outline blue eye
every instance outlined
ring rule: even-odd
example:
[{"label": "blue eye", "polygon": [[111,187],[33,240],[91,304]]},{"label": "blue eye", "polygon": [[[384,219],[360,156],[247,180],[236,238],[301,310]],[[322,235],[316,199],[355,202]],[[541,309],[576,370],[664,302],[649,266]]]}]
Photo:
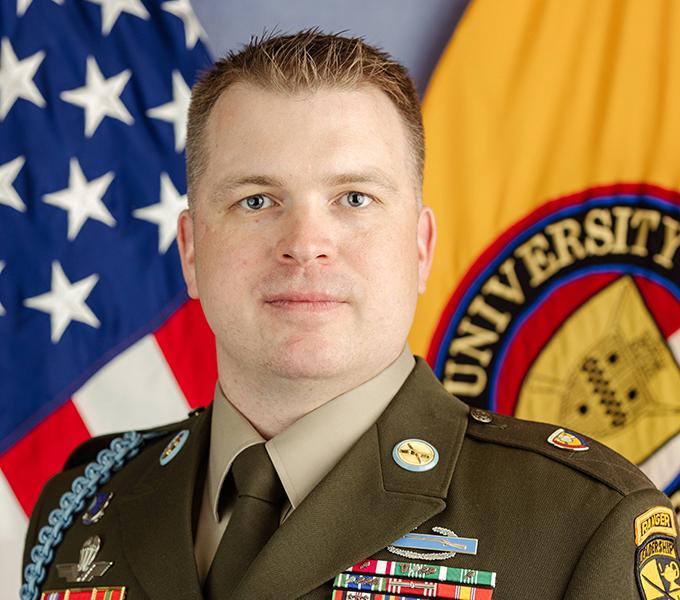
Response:
[{"label": "blue eye", "polygon": [[365,194],[358,192],[349,192],[343,196],[341,202],[348,206],[355,208],[362,208],[372,203],[373,199],[369,196]]},{"label": "blue eye", "polygon": [[270,206],[273,204],[271,199],[266,196],[261,194],[257,194],[246,198],[240,201],[238,204],[247,209],[253,211],[257,211]]}]

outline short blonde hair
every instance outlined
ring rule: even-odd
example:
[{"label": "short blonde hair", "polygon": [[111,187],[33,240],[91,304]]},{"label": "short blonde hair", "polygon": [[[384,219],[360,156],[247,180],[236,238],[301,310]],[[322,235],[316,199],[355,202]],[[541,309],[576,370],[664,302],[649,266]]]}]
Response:
[{"label": "short blonde hair", "polygon": [[366,43],[362,38],[323,33],[315,28],[288,35],[266,35],[260,38],[254,38],[238,52],[230,52],[199,77],[193,87],[188,116],[186,155],[187,180],[189,200],[208,164],[204,140],[206,125],[213,107],[223,92],[231,85],[237,82],[254,84],[280,93],[292,93],[325,87],[356,88],[363,84],[373,85],[385,93],[394,104],[402,118],[409,136],[417,182],[421,185],[424,156],[424,138],[419,96],[405,68],[386,53]]}]

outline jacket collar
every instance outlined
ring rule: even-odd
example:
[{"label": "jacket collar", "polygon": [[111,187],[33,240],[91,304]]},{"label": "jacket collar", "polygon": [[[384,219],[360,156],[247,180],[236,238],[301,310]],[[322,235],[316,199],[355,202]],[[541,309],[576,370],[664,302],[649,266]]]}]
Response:
[{"label": "jacket collar", "polygon": [[[415,361],[407,344],[398,358],[371,379],[333,399],[307,414],[264,444],[268,452],[285,489],[291,508],[295,509],[308,494],[377,419],[389,404],[414,367]],[[215,521],[221,519],[218,510],[220,494],[233,460],[248,446],[265,441],[249,422],[227,399],[217,383],[212,408],[211,438],[206,481],[206,491]],[[338,422],[344,423],[344,427],[338,428]],[[314,461],[309,461],[308,456],[314,456]]]},{"label": "jacket collar", "polygon": [[[467,427],[467,406],[447,393],[422,359],[417,359],[416,366],[392,402],[373,427],[369,429],[273,535],[246,573],[234,594],[238,598],[269,597],[273,586],[286,592],[276,597],[295,598],[333,578],[337,573],[377,552],[445,508],[448,491]],[[431,471],[413,472],[402,469],[392,460],[392,451],[395,445],[407,438],[420,438],[432,444],[439,451],[439,462]]]}]

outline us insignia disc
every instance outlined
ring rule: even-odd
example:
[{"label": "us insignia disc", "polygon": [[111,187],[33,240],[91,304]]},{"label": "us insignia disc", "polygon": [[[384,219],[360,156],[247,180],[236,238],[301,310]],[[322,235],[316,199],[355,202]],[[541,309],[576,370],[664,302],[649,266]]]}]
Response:
[{"label": "us insignia disc", "polygon": [[422,472],[430,470],[434,468],[438,462],[439,458],[438,452],[434,446],[428,442],[420,439],[411,438],[401,441],[394,446],[392,454],[394,460],[397,465],[406,470],[414,472]]},{"label": "us insignia disc", "polygon": [[590,449],[584,438],[575,433],[560,428],[555,431],[548,437],[547,441],[554,446],[563,449],[575,451],[586,451]]},{"label": "us insignia disc", "polygon": [[640,593],[645,600],[667,599],[674,600],[680,599],[680,563],[678,559],[675,539],[659,535],[651,538],[638,549],[636,556],[636,576]]},{"label": "us insignia disc", "polygon": [[173,460],[181,450],[189,437],[189,430],[182,430],[174,436],[162,452],[159,460],[161,465],[164,466]]}]

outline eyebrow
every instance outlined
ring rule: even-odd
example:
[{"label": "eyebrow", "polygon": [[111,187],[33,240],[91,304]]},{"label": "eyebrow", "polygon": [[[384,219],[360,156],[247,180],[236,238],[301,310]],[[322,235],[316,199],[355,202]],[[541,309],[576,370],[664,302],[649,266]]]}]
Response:
[{"label": "eyebrow", "polygon": [[396,186],[392,181],[389,176],[379,169],[370,169],[365,171],[341,173],[334,175],[325,177],[323,182],[331,186],[336,186],[347,185],[356,183],[361,184],[373,184],[383,188],[391,192],[397,192]]},{"label": "eyebrow", "polygon": [[[390,178],[382,171],[378,169],[370,169],[365,171],[349,172],[343,172],[325,176],[322,180],[325,185],[336,186],[355,184],[373,184],[391,192],[396,192],[397,188]],[[251,174],[253,175],[232,175],[221,178],[214,189],[221,193],[245,186],[251,185],[255,186],[281,188],[285,187],[285,183],[282,179],[266,175]]]}]

